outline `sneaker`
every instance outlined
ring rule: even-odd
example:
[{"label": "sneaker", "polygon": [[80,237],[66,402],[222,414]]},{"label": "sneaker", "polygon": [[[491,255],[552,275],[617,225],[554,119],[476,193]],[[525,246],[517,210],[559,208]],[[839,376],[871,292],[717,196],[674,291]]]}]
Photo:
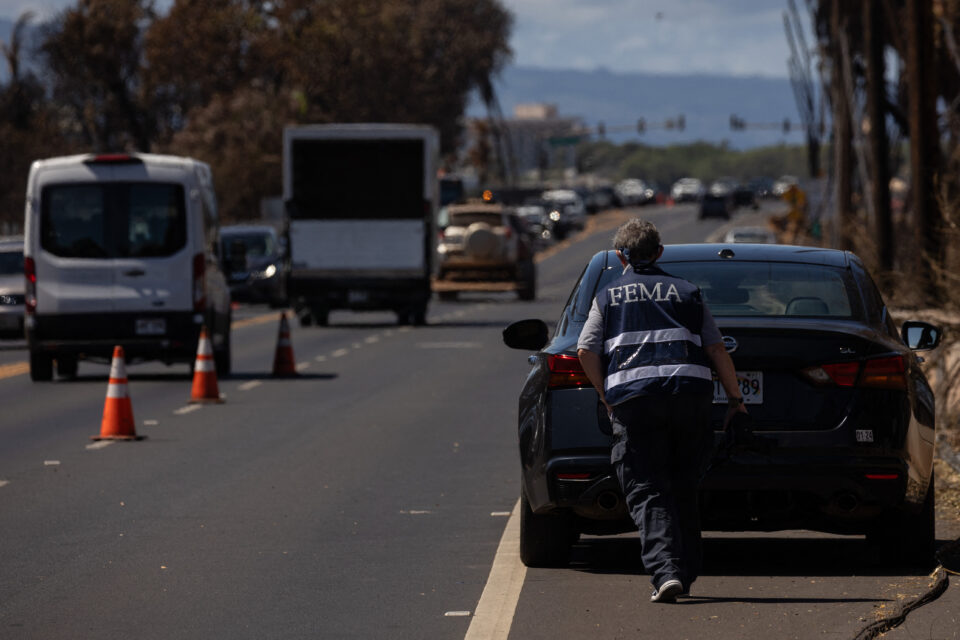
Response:
[{"label": "sneaker", "polygon": [[651,602],[674,602],[677,596],[684,591],[684,587],[680,581],[675,579],[666,580],[657,590],[656,588],[651,596]]}]

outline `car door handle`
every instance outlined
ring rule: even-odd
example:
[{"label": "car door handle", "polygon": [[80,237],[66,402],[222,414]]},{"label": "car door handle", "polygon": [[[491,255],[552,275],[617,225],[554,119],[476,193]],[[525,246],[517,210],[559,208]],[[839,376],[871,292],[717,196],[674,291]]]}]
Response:
[{"label": "car door handle", "polygon": [[132,269],[124,272],[123,271],[123,275],[133,277],[137,277],[145,275],[147,273],[141,269]]}]

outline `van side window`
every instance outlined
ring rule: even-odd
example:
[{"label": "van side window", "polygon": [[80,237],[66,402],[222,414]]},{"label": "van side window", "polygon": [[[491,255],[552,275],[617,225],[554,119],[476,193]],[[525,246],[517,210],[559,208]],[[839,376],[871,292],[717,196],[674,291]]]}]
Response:
[{"label": "van side window", "polygon": [[60,185],[45,188],[42,200],[40,232],[40,241],[42,249],[61,257],[101,258],[110,256],[108,237],[106,192],[101,185]]}]

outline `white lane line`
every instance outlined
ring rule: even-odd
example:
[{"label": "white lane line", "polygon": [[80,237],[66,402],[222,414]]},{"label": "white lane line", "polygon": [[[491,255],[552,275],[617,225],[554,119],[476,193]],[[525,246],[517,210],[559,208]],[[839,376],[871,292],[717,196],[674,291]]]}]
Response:
[{"label": "white lane line", "polygon": [[422,342],[416,344],[417,348],[424,349],[477,349],[483,347],[482,343],[476,342],[461,342],[452,341],[448,342]]},{"label": "white lane line", "polygon": [[376,335],[373,335],[368,337],[363,341],[369,344],[373,344],[379,341],[380,337]]},{"label": "white lane line", "polygon": [[413,329],[409,326],[405,326],[400,328],[397,331],[401,333],[405,333],[410,331]]},{"label": "white lane line", "polygon": [[247,391],[257,387],[263,384],[261,380],[254,380],[247,382],[238,386],[238,390]]},{"label": "white lane line", "polygon": [[143,423],[146,426],[155,426],[159,424],[159,420],[151,419],[149,420],[144,420]]},{"label": "white lane line", "polygon": [[60,461],[58,460],[45,460],[44,462],[44,466],[58,466],[60,465]]},{"label": "white lane line", "polygon": [[327,356],[323,355],[318,355],[313,359],[317,362],[324,362],[327,358]]},{"label": "white lane line", "polygon": [[494,511],[496,512],[491,512],[491,517],[508,517],[512,514],[508,511]]},{"label": "white lane line", "polygon": [[104,448],[114,443],[116,440],[101,440],[84,446],[88,450],[96,450]]},{"label": "white lane line", "polygon": [[0,480],[0,488],[1,488],[10,484],[9,481],[4,480]]},{"label": "white lane line", "polygon": [[471,615],[471,611],[449,611],[444,613],[444,617],[466,617]]},{"label": "white lane line", "polygon": [[295,365],[295,370],[299,372],[304,370],[310,367],[312,363],[308,362],[300,362]]},{"label": "white lane line", "polygon": [[512,622],[525,578],[526,569],[519,557],[519,539],[520,501],[518,500],[507,523],[499,544],[488,579],[476,608],[464,640],[504,640],[508,638]]},{"label": "white lane line", "polygon": [[189,405],[180,408],[172,412],[177,415],[182,415],[201,409],[203,405],[197,404]]},{"label": "white lane line", "polygon": [[338,349],[331,353],[331,357],[338,358],[346,355],[349,354],[350,350],[345,348],[340,348],[342,349]]},{"label": "white lane line", "polygon": [[359,342],[355,342],[351,344],[351,348],[354,349],[358,349],[362,348],[363,344]]}]

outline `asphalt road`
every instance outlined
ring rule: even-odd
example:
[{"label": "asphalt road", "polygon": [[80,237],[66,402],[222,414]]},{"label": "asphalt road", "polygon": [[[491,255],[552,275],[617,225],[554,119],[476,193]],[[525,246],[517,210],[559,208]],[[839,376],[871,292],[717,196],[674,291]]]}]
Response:
[{"label": "asphalt road", "polygon": [[[329,328],[291,328],[299,378],[281,381],[270,377],[280,314],[259,307],[239,310],[233,338],[235,376],[219,381],[223,405],[189,405],[191,378],[186,368],[149,364],[127,366],[139,441],[96,445],[89,438],[100,430],[108,367],[81,362],[79,379],[34,385],[25,373],[23,343],[5,343],[0,357],[0,639],[117,638],[464,638],[475,622],[492,567],[505,563],[521,582],[517,599],[501,603],[499,632],[489,637],[532,638],[851,638],[880,612],[925,589],[926,576],[894,574],[872,562],[861,540],[795,532],[769,536],[714,534],[707,542],[706,573],[683,606],[652,606],[635,536],[582,539],[568,569],[523,571],[497,550],[518,498],[519,467],[515,444],[517,393],[529,367],[525,353],[504,348],[499,333],[509,322],[533,316],[555,321],[574,281],[593,252],[608,247],[613,228],[625,215],[612,212],[592,219],[590,232],[545,254],[539,264],[538,300],[520,303],[512,294],[466,294],[457,302],[432,301],[426,327],[400,328],[391,313],[331,313]],[[753,222],[760,214],[746,211],[729,223],[696,220],[692,206],[646,208],[640,213],[656,222],[666,243],[700,241],[733,224]]]}]

